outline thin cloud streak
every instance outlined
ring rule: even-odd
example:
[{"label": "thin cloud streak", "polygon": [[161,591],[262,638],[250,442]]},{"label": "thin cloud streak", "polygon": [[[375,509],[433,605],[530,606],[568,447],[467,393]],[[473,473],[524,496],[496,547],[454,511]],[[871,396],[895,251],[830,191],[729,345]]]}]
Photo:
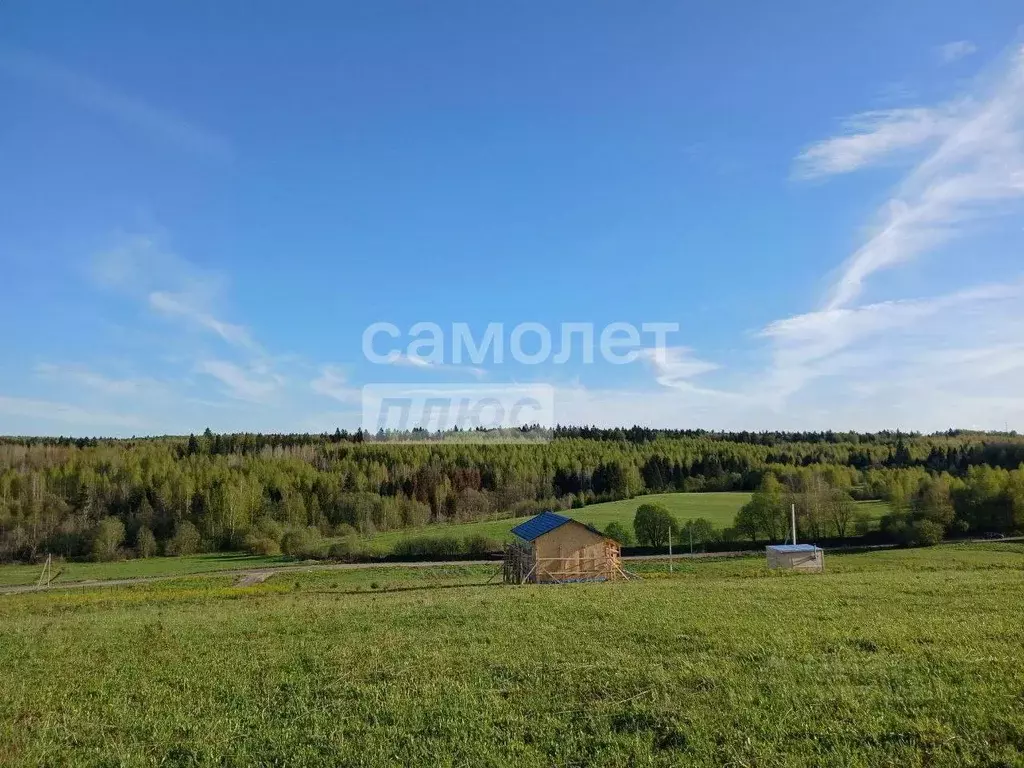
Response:
[{"label": "thin cloud streak", "polygon": [[927,141],[947,134],[954,128],[957,104],[939,108],[912,108],[872,111],[860,114],[846,120],[843,125],[845,131],[843,135],[815,143],[801,153],[795,163],[794,176],[799,179],[811,179],[852,172],[878,162],[898,151],[918,146]]},{"label": "thin cloud streak", "polygon": [[226,394],[233,398],[255,403],[265,403],[282,389],[284,381],[282,377],[265,368],[255,367],[244,368],[231,362],[222,360],[204,360],[197,364],[196,371],[213,377],[224,385]]},{"label": "thin cloud streak", "polygon": [[[910,172],[878,215],[881,224],[867,241],[845,262],[825,307],[833,310],[847,305],[860,295],[869,277],[878,272],[916,258],[958,236],[980,218],[1014,210],[1008,206],[1024,197],[1024,49],[1018,49],[993,87],[956,109],[956,117],[938,132],[920,131],[911,136],[921,140],[941,135],[939,145]],[[877,160],[881,155],[866,155],[864,160]],[[900,147],[912,146],[909,136]]]},{"label": "thin cloud streak", "polygon": [[479,367],[439,363],[419,356],[396,353],[390,357],[387,362],[383,364],[401,367],[408,367],[430,371],[464,373],[479,379],[486,376],[486,370]]},{"label": "thin cloud streak", "polygon": [[200,327],[213,332],[226,342],[262,355],[264,351],[253,339],[245,327],[220,320],[211,314],[192,304],[187,296],[171,294],[163,291],[156,291],[149,294],[148,301],[152,308],[164,314],[181,317]]},{"label": "thin cloud streak", "polygon": [[700,360],[694,357],[691,349],[684,347],[660,347],[641,350],[641,358],[647,362],[654,372],[656,381],[663,386],[681,388],[692,386],[687,380],[702,374],[713,371],[719,368],[718,364]]},{"label": "thin cloud streak", "polygon": [[[779,402],[803,389],[812,380],[841,372],[851,375],[908,358],[914,354],[916,345],[948,343],[953,334],[966,334],[966,330],[991,317],[995,331],[1013,332],[991,313],[1003,301],[1017,312],[1024,287],[1020,283],[982,286],[928,299],[890,301],[853,308],[827,309],[772,322],[758,336],[771,340],[773,347],[773,363],[762,384],[761,391]],[[918,334],[909,345],[900,334],[917,330],[924,324],[931,324],[930,333]],[[949,316],[943,324],[936,321],[943,315]]]},{"label": "thin cloud streak", "polygon": [[951,63],[966,57],[974,53],[977,49],[974,43],[968,40],[951,41],[938,47],[938,53],[940,58],[943,63]]},{"label": "thin cloud streak", "polygon": [[0,413],[10,417],[26,419],[36,419],[48,422],[58,422],[76,425],[87,425],[102,429],[113,427],[125,427],[130,428],[143,427],[144,423],[135,416],[103,411],[96,411],[63,402],[0,395]]},{"label": "thin cloud streak", "polygon": [[39,363],[35,369],[37,375],[52,380],[71,382],[105,395],[121,397],[138,395],[147,393],[152,394],[162,393],[165,389],[164,385],[151,378],[127,378],[115,379],[96,372],[84,366],[76,365],[60,365],[49,363]]},{"label": "thin cloud streak", "polygon": [[349,385],[345,374],[339,367],[327,365],[323,367],[319,376],[310,382],[311,389],[318,394],[331,398],[343,403],[354,405],[359,403],[361,399],[361,390]]},{"label": "thin cloud streak", "polygon": [[0,46],[0,69],[24,81],[60,94],[64,98],[137,129],[144,133],[193,154],[221,161],[231,159],[232,151],[228,141],[214,133],[139,99],[131,97],[104,83],[69,69],[40,55],[6,46]]}]

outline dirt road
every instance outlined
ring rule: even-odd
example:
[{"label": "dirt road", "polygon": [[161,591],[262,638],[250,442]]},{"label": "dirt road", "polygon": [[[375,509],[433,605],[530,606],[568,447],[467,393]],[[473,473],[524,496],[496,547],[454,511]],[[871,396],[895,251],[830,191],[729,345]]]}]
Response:
[{"label": "dirt road", "polygon": [[[0,587],[0,595],[49,590],[95,587],[104,587],[141,584],[187,578],[203,578],[219,576],[233,576],[241,586],[258,584],[277,574],[326,570],[346,570],[372,568],[423,568],[453,566],[492,565],[497,570],[500,566],[500,560],[459,560],[455,561],[340,563],[314,563],[243,569],[215,570],[193,573],[157,576],[53,583],[48,586],[24,585]],[[712,557],[733,557],[758,553],[750,551],[676,554],[673,559],[698,559]],[[666,555],[635,555],[622,558],[628,561],[666,559]]]}]

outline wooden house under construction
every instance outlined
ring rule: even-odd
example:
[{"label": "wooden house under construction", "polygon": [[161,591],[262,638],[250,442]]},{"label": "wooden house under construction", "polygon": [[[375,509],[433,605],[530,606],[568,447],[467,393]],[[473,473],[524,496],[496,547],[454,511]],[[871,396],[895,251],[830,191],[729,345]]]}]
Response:
[{"label": "wooden house under construction", "polygon": [[621,566],[619,544],[596,529],[567,517],[551,512],[545,512],[511,529],[517,540],[506,546],[503,572],[505,583],[557,583],[612,580],[627,577]]}]

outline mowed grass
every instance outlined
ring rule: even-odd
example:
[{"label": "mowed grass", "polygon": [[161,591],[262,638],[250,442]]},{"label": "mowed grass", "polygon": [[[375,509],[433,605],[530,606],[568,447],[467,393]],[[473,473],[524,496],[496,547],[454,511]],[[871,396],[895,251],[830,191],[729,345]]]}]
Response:
[{"label": "mowed grass", "polygon": [[1024,596],[1024,547],[1010,543],[828,556],[825,575],[768,572],[761,557],[678,563],[672,576],[658,561],[638,564],[645,578],[629,583],[510,587],[482,584],[493,571],[485,566],[282,573],[255,587],[237,587],[223,575],[103,589],[83,589],[0,597],[0,765],[451,765],[473,766],[630,765],[1024,765]]},{"label": "mowed grass", "polygon": [[[673,493],[639,496],[632,499],[601,503],[560,513],[603,530],[611,521],[618,521],[631,525],[638,506],[647,503],[663,505],[681,522],[702,517],[707,519],[719,528],[731,525],[736,512],[751,499],[751,494],[743,492],[723,492],[719,493]],[[511,540],[511,528],[529,519],[529,516],[468,523],[438,524],[374,534],[363,538],[366,544],[373,553],[387,554],[400,539],[422,535],[451,535],[461,538],[472,535],[481,535],[501,541]]]},{"label": "mowed grass", "polygon": [[[292,564],[296,561],[283,557],[271,557],[255,556],[242,553],[212,553],[208,554],[178,557],[159,557],[111,562],[53,562],[52,570],[57,576],[53,584],[87,581],[173,576],[224,570],[269,567]],[[0,587],[35,584],[39,579],[44,567],[40,564],[26,565],[0,565]]]}]

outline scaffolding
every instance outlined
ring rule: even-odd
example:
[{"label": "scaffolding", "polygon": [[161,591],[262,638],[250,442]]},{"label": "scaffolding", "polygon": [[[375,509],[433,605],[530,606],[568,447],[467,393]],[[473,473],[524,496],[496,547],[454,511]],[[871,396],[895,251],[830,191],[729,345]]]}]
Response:
[{"label": "scaffolding", "polygon": [[502,572],[504,582],[511,584],[538,583],[563,583],[616,580],[630,578],[622,568],[619,544],[613,540],[605,539],[596,553],[594,545],[557,557],[538,557],[535,546],[518,543],[510,543],[505,546]]}]

